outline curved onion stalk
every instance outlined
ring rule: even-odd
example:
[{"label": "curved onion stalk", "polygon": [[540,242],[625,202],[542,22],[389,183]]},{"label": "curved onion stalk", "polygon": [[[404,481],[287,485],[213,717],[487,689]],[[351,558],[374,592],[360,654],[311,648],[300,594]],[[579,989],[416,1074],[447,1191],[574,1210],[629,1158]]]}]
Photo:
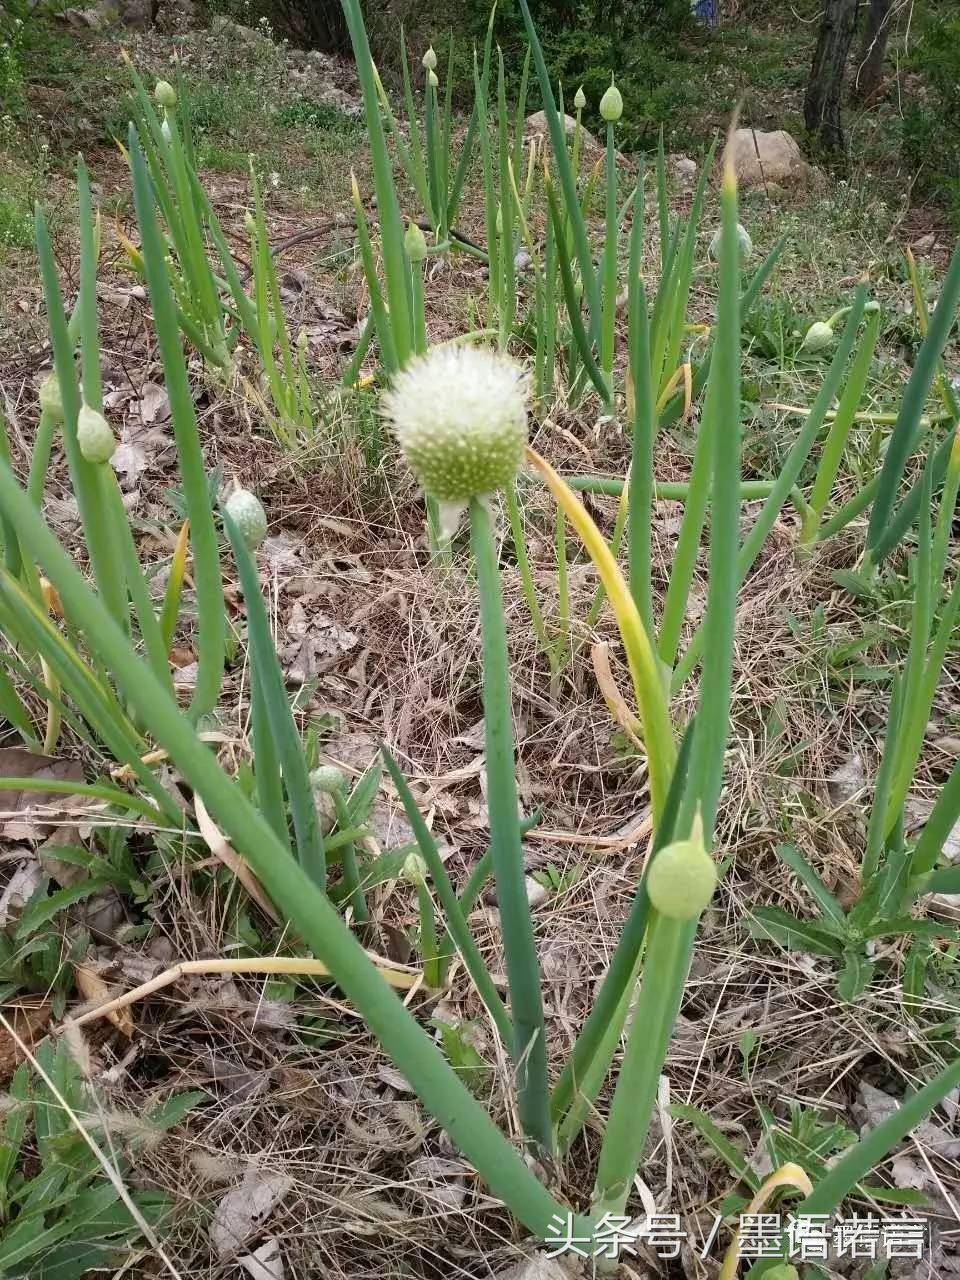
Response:
[{"label": "curved onion stalk", "polygon": [[[558,1216],[564,1221],[565,1210],[540,1183],[381,976],[328,899],[288,855],[270,827],[235,782],[225,774],[208,748],[197,739],[194,728],[147,666],[136,657],[122,631],[102,611],[97,600],[14,478],[0,465],[0,504],[16,521],[24,542],[59,592],[67,615],[86,633],[101,662],[112,671],[118,685],[159,745],[168,751],[187,783],[199,792],[215,822],[247,860],[276,905],[332,974],[393,1060],[456,1145],[516,1217],[540,1239],[546,1239]],[[589,1233],[589,1224],[577,1218],[578,1234]]]},{"label": "curved onion stalk", "polygon": [[[875,563],[880,563],[903,539],[916,520],[921,507],[922,497],[922,481],[918,480],[913,485],[890,519],[888,524],[879,538],[874,553]],[[952,423],[953,430],[948,430],[934,451],[932,476],[935,491],[943,481],[950,463],[954,442],[954,432],[960,424],[960,402],[949,383],[943,383],[945,398],[952,408],[948,418]],[[872,502],[877,490],[879,476],[867,486]],[[922,439],[923,431],[922,425],[916,432],[917,444]],[[860,506],[858,512],[866,507]]]},{"label": "curved onion stalk", "polygon": [[163,362],[190,529],[199,622],[197,682],[191,706],[191,714],[196,721],[216,705],[221,687],[225,649],[225,616],[218,544],[194,406],[178,336],[176,317],[165,262],[165,253],[157,221],[150,180],[136,130],[131,126],[129,148],[134,184],[134,195],[143,248],[143,255],[161,358]]},{"label": "curved onion stalk", "polygon": [[576,495],[546,461],[529,447],[526,451],[527,459],[539,474],[578,533],[599,574],[616,617],[626,653],[643,728],[650,776],[651,800],[655,826],[658,821],[665,802],[676,757],[674,737],[666,698],[662,668],[622,573],[605,539]]},{"label": "curved onion stalk", "polygon": [[[933,809],[912,852],[909,868],[911,882],[915,892],[958,892],[958,889],[934,884],[936,862],[960,815],[960,761],[958,761],[941,790]],[[945,872],[956,879],[960,868],[952,867]]]},{"label": "curved onion stalk", "polygon": [[512,1056],[517,1074],[518,1109],[527,1134],[548,1154],[553,1148],[547,1076],[547,1058],[539,966],[525,882],[517,789],[506,630],[496,550],[489,511],[475,498],[470,503],[471,530],[480,599],[483,652],[487,795],[490,815],[491,849],[499,904],[513,1024]]},{"label": "curved onion stalk", "polygon": [[[751,278],[740,299],[740,312],[743,319],[749,314],[759,297],[764,285],[770,277],[788,241],[788,237],[784,234],[775,244]],[[680,392],[667,402],[659,412],[658,419],[659,426],[666,426],[677,420],[685,410],[685,394]],[[692,373],[692,396],[697,398],[706,384],[712,360],[712,346],[710,346]]]}]

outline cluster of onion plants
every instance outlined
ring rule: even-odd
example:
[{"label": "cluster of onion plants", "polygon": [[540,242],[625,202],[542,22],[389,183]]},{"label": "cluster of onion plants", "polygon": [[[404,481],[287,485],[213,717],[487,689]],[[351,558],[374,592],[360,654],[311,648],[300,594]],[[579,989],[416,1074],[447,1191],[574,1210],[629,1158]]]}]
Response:
[{"label": "cluster of onion plants", "polygon": [[[269,241],[262,195],[253,162],[250,167],[253,207],[245,217],[250,253],[249,286],[231,250],[226,235],[197,174],[188,97],[184,89],[159,80],[151,97],[136,70],[131,67],[137,106],[138,135],[148,167],[159,211],[179,329],[212,368],[225,378],[234,375],[236,348],[242,336],[255,354],[260,367],[256,383],[244,378],[244,389],[277,439],[288,449],[309,441],[324,413],[307,371],[305,331],[292,341],[284,310],[276,265]],[[127,253],[135,268],[145,277],[143,249],[127,241]]]},{"label": "cluster of onion plants", "polygon": [[[509,357],[468,346],[439,348],[395,375],[385,405],[403,452],[448,519],[467,515],[482,617],[487,774],[492,864],[502,923],[509,989],[503,1000],[473,938],[466,914],[390,753],[384,759],[407,805],[418,841],[436,929],[429,976],[441,982],[450,956],[459,954],[513,1060],[519,1113],[528,1147],[542,1158],[567,1150],[596,1101],[625,1035],[593,1196],[577,1216],[577,1231],[589,1233],[604,1214],[623,1211],[639,1164],[701,914],[718,881],[712,849],[728,728],[736,581],[739,448],[713,434],[707,646],[696,716],[681,737],[671,721],[660,664],[639,604],[585,508],[543,459],[525,448],[528,386],[524,372]],[[60,427],[82,516],[94,581],[87,581],[6,463],[0,464],[0,499],[19,565],[7,553],[0,577],[0,625],[20,643],[24,669],[39,655],[59,679],[64,712],[130,768],[130,789],[100,782],[83,786],[122,812],[182,826],[184,821],[143,756],[145,746],[161,749],[253,870],[300,940],[331,974],[421,1097],[497,1196],[533,1232],[545,1239],[568,1210],[478,1102],[357,940],[327,889],[327,857],[306,757],[282,684],[252,551],[263,532],[262,514],[251,495],[232,495],[221,511],[245,597],[253,682],[254,792],[224,770],[196,732],[196,717],[214,701],[222,662],[222,632],[207,635],[203,677],[191,710],[177,705],[159,619],[119,501],[98,405],[94,233],[85,176],[81,170],[81,385],[45,223],[38,215],[37,231],[63,415]],[[504,612],[490,505],[491,496],[513,484],[524,456],[543,480],[597,563],[621,629],[647,745],[655,830],[652,853],[612,963],[568,1061],[553,1078],[538,958],[524,880]],[[133,130],[129,145],[145,272],[168,386],[198,574],[205,530],[211,539],[214,601],[220,603],[220,569],[214,520],[179,335],[175,301],[146,160]],[[739,280],[735,185],[728,174],[723,194],[720,302],[708,399],[734,423],[739,395]],[[347,851],[354,836],[344,816],[339,900],[362,919],[363,891]],[[863,1149],[856,1147],[831,1174],[835,1202],[862,1176]],[[59,603],[52,619],[30,593],[28,564],[49,583]],[[917,1106],[930,1107],[955,1083],[960,1069],[952,1068],[928,1087]],[[902,1112],[879,1135],[889,1145],[905,1132]],[[624,1033],[627,1009],[637,999],[631,1028]]]}]

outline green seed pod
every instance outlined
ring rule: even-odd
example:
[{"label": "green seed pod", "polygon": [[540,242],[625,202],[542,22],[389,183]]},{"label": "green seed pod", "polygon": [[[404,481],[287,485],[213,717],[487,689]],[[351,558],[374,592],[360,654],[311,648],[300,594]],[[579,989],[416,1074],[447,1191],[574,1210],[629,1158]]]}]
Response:
[{"label": "green seed pod", "polygon": [[424,54],[422,60],[422,67],[428,71],[435,71],[437,64],[437,56],[431,44]]},{"label": "green seed pod", "polygon": [[173,86],[168,82],[164,80],[158,80],[155,86],[154,95],[156,102],[165,109],[172,109],[176,106],[177,100],[176,92]]},{"label": "green seed pod", "polygon": [[78,416],[77,427],[77,438],[81,454],[87,462],[99,464],[108,462],[116,448],[116,441],[113,433],[103,414],[84,404]]},{"label": "green seed pod", "polygon": [[623,112],[623,103],[622,94],[612,82],[600,100],[599,109],[602,118],[609,123],[615,123],[620,120]]},{"label": "green seed pod", "polygon": [[834,329],[826,322],[814,322],[808,329],[801,345],[801,350],[812,352],[820,351],[831,345],[834,340]]},{"label": "green seed pod", "polygon": [[448,504],[464,504],[472,498],[488,495],[512,484],[520,467],[527,438],[527,375],[515,361],[491,350],[470,345],[443,344],[407,365],[396,377],[382,399],[382,411],[393,427],[399,446],[426,493]]},{"label": "green seed pod", "polygon": [[331,794],[344,788],[346,784],[346,777],[342,770],[334,765],[320,765],[311,772],[309,776],[312,789],[326,794]]},{"label": "green seed pod", "polygon": [[408,227],[404,238],[404,242],[407,255],[411,263],[416,264],[422,263],[427,255],[427,244],[422,229],[413,222]]},{"label": "green seed pod", "polygon": [[267,519],[262,505],[257,497],[250,491],[242,488],[236,488],[227,500],[224,509],[239,531],[250,549],[255,550],[262,542],[267,532]]},{"label": "green seed pod", "polygon": [[59,381],[55,371],[50,371],[41,385],[39,391],[39,400],[41,411],[56,422],[62,422],[64,417],[62,400]]},{"label": "green seed pod", "polygon": [[647,890],[651,903],[662,915],[675,919],[692,919],[700,915],[709,903],[717,886],[717,875],[714,862],[703,846],[702,839],[695,835],[691,839],[672,843],[661,850],[653,859],[647,875]]},{"label": "green seed pod", "polygon": [[576,110],[581,111],[586,107],[586,97],[582,85],[581,85],[576,92],[574,98],[574,105]]}]

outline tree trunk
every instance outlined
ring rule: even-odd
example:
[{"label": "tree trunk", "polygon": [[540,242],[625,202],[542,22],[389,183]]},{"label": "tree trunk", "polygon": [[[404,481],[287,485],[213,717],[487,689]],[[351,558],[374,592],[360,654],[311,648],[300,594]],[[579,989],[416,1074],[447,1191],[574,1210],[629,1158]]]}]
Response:
[{"label": "tree trunk", "polygon": [[883,65],[889,36],[893,23],[891,19],[892,0],[870,0],[869,8],[855,78],[855,95],[862,101],[869,100],[881,83]]},{"label": "tree trunk", "polygon": [[813,134],[817,134],[825,145],[832,149],[840,149],[843,145],[842,108],[847,60],[856,25],[858,0],[826,0],[804,108],[806,128]]}]

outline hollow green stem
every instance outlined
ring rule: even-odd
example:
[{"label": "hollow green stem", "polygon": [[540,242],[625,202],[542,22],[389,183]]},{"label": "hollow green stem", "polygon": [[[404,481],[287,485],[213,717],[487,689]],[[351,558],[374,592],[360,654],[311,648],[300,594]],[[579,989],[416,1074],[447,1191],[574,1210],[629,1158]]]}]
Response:
[{"label": "hollow green stem", "polygon": [[506,630],[496,550],[490,514],[481,501],[472,498],[470,505],[471,530],[480,599],[483,652],[487,792],[490,815],[491,843],[514,1028],[512,1051],[516,1071],[519,1113],[527,1134],[546,1153],[553,1147],[547,1078],[547,1059],[539,965],[526,890],[520,828]]}]

